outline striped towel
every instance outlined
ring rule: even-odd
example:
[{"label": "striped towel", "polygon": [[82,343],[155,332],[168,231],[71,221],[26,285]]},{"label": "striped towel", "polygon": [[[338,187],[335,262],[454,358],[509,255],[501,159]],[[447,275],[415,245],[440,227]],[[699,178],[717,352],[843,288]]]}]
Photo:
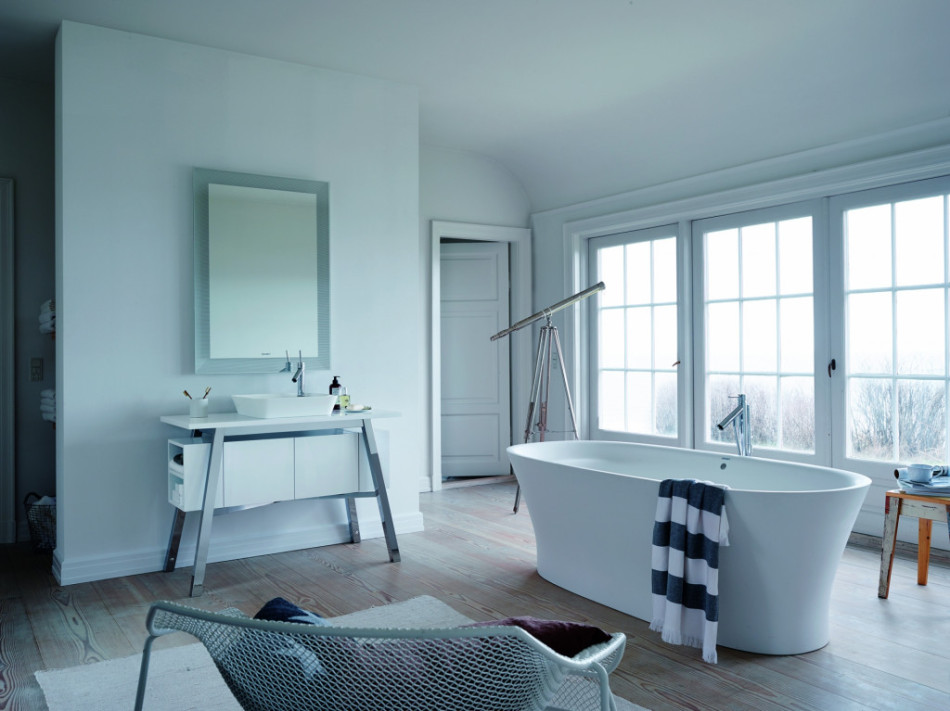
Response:
[{"label": "striped towel", "polygon": [[728,523],[724,506],[725,487],[706,482],[668,479],[661,481],[653,534],[652,566],[653,620],[649,628],[662,633],[663,641],[702,648],[704,661],[717,663],[716,642],[718,623],[718,581],[719,547],[728,545]]}]

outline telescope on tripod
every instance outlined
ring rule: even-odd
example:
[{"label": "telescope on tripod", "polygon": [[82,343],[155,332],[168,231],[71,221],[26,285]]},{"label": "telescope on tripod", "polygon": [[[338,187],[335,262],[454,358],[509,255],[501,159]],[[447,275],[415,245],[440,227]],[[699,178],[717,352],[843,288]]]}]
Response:
[{"label": "telescope on tripod", "polygon": [[[535,362],[524,434],[524,443],[531,441],[536,427],[538,441],[544,441],[547,430],[547,416],[552,364],[552,356],[556,353],[562,380],[574,438],[578,439],[576,416],[571,396],[557,327],[552,324],[551,315],[606,289],[603,281],[542,310],[491,336],[492,342],[525,327],[543,318],[547,321],[541,328]],[[520,504],[521,490],[519,485],[517,489],[513,511],[517,514]]]}]

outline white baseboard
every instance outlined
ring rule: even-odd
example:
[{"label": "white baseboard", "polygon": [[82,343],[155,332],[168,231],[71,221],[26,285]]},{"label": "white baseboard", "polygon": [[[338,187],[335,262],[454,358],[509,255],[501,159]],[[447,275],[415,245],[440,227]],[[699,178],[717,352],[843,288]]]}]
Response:
[{"label": "white baseboard", "polygon": [[[208,558],[210,563],[342,543],[350,541],[347,524],[328,524],[293,532],[270,535],[257,533],[245,536],[233,536],[219,540],[212,537]],[[68,585],[163,570],[166,548],[153,547],[118,555],[90,556],[62,560],[57,549],[53,556],[53,573],[60,585]],[[398,535],[423,531],[423,519],[420,512],[394,518],[394,529]],[[381,522],[377,520],[360,521],[360,533],[363,540],[384,537]],[[195,543],[190,543],[179,548],[179,567],[191,567],[195,555]]]}]

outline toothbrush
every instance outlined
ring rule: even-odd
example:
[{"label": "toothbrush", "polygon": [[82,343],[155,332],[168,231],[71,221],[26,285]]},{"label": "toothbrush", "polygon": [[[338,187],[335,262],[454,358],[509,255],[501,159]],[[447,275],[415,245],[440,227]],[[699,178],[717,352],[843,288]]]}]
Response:
[{"label": "toothbrush", "polygon": [[206,389],[202,399],[206,399],[211,389],[211,386],[208,386]]},{"label": "toothbrush", "polygon": [[190,399],[193,399],[191,395],[189,394],[187,390],[183,390],[183,394]]}]

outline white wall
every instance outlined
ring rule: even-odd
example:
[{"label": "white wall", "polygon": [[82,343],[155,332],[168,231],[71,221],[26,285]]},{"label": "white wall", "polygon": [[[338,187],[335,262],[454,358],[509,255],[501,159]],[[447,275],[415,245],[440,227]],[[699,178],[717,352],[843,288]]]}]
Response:
[{"label": "white wall", "polygon": [[[54,566],[63,584],[161,568],[173,510],[165,501],[165,441],[179,433],[159,423],[159,415],[186,411],[183,388],[200,392],[210,384],[212,411],[233,411],[230,394],[294,389],[287,376],[194,376],[193,363],[191,171],[200,167],[328,181],[330,185],[332,371],[308,373],[308,390],[321,391],[337,373],[356,401],[402,412],[399,419],[379,421],[390,440],[391,502],[397,533],[421,529],[416,485],[428,451],[424,378],[426,344],[419,214],[418,95],[413,87],[68,22],[61,27],[57,48],[57,194],[56,279],[60,326],[56,341],[59,402],[57,441],[58,538]],[[306,540],[312,544],[345,540],[345,516],[340,502],[289,502],[216,519],[209,560],[278,550]],[[363,536],[382,535],[373,501],[359,501]],[[193,521],[186,527],[181,564],[194,537]]]}]

